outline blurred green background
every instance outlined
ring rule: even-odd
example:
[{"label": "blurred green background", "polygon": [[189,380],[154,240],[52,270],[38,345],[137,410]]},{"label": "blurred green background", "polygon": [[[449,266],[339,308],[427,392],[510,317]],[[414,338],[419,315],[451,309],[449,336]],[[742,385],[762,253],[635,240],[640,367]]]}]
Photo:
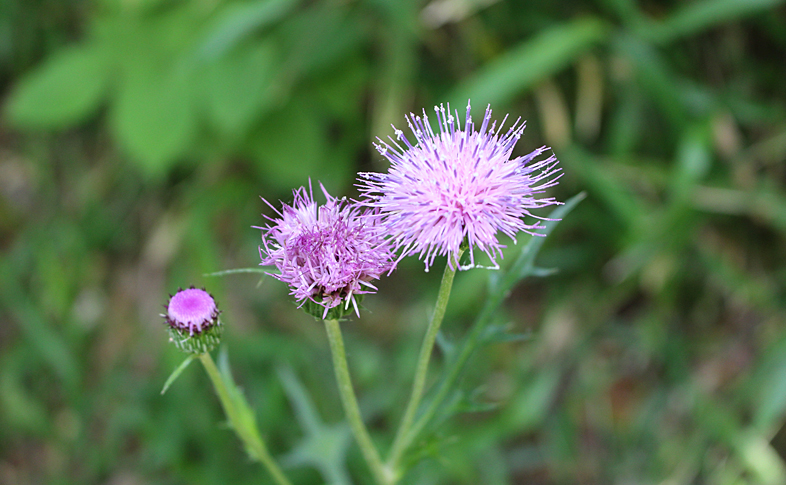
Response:
[{"label": "blurred green background", "polygon": [[[471,97],[478,118],[488,102],[498,116],[521,116],[529,121],[517,155],[548,143],[562,163],[565,175],[552,194],[562,200],[585,189],[589,197],[549,236],[539,264],[561,270],[554,276],[526,281],[512,294],[501,320],[530,339],[487,346],[474,359],[461,385],[495,407],[460,415],[434,430],[405,484],[786,484],[786,304],[786,9],[779,0],[431,0],[1,0],[0,5],[0,439],[0,484],[195,484],[270,483],[263,469],[249,461],[228,429],[204,372],[192,365],[163,397],[158,392],[182,356],[166,342],[160,307],[178,286],[203,285],[217,296],[227,328],[225,340],[234,373],[255,407],[264,435],[296,484],[346,480],[341,458],[346,452],[353,483],[369,483],[368,473],[343,425],[323,327],[293,308],[283,284],[252,274],[205,278],[204,273],[258,265],[259,226],[270,211],[259,198],[290,201],[292,188],[320,179],[333,194],[354,195],[354,172],[388,168],[370,143],[404,125],[403,114],[449,101],[460,110]],[[418,346],[437,290],[439,272],[424,273],[421,262],[406,260],[365,303],[369,311],[344,325],[352,371],[371,432],[386,451],[405,404]],[[447,340],[460,338],[482,300],[488,271],[459,273],[444,329]]]}]

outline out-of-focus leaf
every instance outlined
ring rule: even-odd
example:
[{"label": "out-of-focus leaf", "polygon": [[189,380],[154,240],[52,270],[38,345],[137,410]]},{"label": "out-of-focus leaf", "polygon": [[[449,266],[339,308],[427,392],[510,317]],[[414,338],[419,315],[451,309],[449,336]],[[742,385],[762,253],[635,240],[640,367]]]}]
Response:
[{"label": "out-of-focus leaf", "polygon": [[686,82],[673,73],[670,67],[652,44],[630,35],[617,36],[612,45],[625,57],[636,70],[636,78],[639,84],[654,97],[663,113],[671,119],[673,130],[678,131],[686,122],[687,117],[686,102],[684,95]]},{"label": "out-of-focus leaf", "polygon": [[71,391],[77,388],[80,378],[77,361],[62,335],[50,323],[33,303],[20,285],[18,278],[13,272],[8,264],[0,262],[0,304],[12,310],[12,314],[21,331],[29,341],[32,347],[36,348],[42,358],[51,368],[52,372],[61,379],[67,390]]},{"label": "out-of-focus leaf", "polygon": [[781,458],[773,447],[769,444],[769,438],[753,432],[747,431],[738,436],[735,442],[735,447],[737,452],[742,460],[748,468],[758,479],[760,483],[768,485],[778,485],[786,483],[786,466]]},{"label": "out-of-focus leaf", "polygon": [[401,114],[405,112],[407,100],[411,98],[412,80],[414,75],[417,56],[417,44],[411,29],[406,26],[396,26],[393,36],[384,36],[381,56],[383,60],[382,71],[375,81],[372,119],[372,133],[378,136],[390,129],[390,124],[399,123]]},{"label": "out-of-focus leaf", "polygon": [[258,0],[250,3],[233,3],[223,9],[214,22],[196,52],[197,58],[201,60],[216,60],[251,34],[260,30],[276,22],[282,18],[297,4],[297,0]]},{"label": "out-of-focus leaf", "polygon": [[448,361],[453,359],[455,352],[455,343],[450,340],[446,337],[442,331],[439,331],[436,337],[435,341],[437,345],[445,360]]},{"label": "out-of-focus leaf", "polygon": [[185,74],[177,70],[162,73],[151,70],[140,70],[136,72],[129,72],[121,85],[112,115],[112,125],[115,135],[121,144],[148,175],[161,175],[187,150],[196,133],[196,120],[192,104],[191,81]]},{"label": "out-of-focus leaf", "polygon": [[24,381],[26,374],[36,368],[30,364],[29,348],[25,345],[19,345],[5,352],[0,360],[0,406],[3,410],[2,422],[7,423],[7,426],[21,429],[29,433],[46,434],[48,426],[48,420],[47,411],[44,405],[26,390]]},{"label": "out-of-focus leaf", "polygon": [[599,0],[598,2],[614,13],[626,22],[634,24],[639,23],[645,19],[644,15],[639,9],[635,0]]},{"label": "out-of-focus leaf", "polygon": [[506,415],[504,422],[509,423],[512,433],[520,433],[525,432],[544,419],[557,391],[561,374],[556,366],[539,370],[532,380],[521,388],[506,407]]},{"label": "out-of-focus leaf", "polygon": [[252,137],[250,149],[252,155],[257,161],[261,172],[271,185],[284,189],[304,185],[310,176],[330,169],[323,166],[326,147],[326,134],[322,132],[323,126],[319,119],[307,103],[291,103],[281,110],[271,112],[254,133]]},{"label": "out-of-focus leaf", "polygon": [[481,387],[469,392],[461,390],[457,390],[453,396],[448,399],[436,422],[437,423],[444,421],[456,414],[471,413],[477,413],[493,411],[499,407],[499,403],[485,402],[481,400],[484,391]]},{"label": "out-of-focus leaf", "polygon": [[780,484],[786,482],[786,467],[781,459],[762,434],[742,425],[737,415],[721,403],[717,402],[708,396],[696,394],[696,408],[694,415],[707,433],[718,438],[735,451],[738,457],[749,472],[757,478],[757,482],[770,485]]},{"label": "out-of-focus leaf", "polygon": [[293,406],[295,412],[296,418],[301,426],[307,433],[314,432],[321,424],[321,420],[314,404],[310,399],[306,390],[302,383],[300,382],[292,369],[288,367],[282,367],[278,369],[278,375],[286,393]]},{"label": "out-of-focus leaf", "polygon": [[677,149],[675,173],[672,179],[672,205],[679,204],[675,209],[682,212],[688,199],[695,191],[695,184],[702,180],[710,170],[712,160],[710,142],[707,129],[702,123],[692,125],[686,130]]},{"label": "out-of-focus leaf", "polygon": [[20,81],[11,94],[6,113],[11,122],[20,127],[33,128],[64,128],[83,120],[96,110],[103,99],[108,87],[110,70],[103,50],[90,44],[80,46],[70,47],[57,52]]},{"label": "out-of-focus leaf", "polygon": [[220,376],[229,394],[229,398],[233,401],[237,414],[236,430],[238,434],[247,436],[243,439],[248,455],[260,459],[255,450],[250,446],[249,441],[262,441],[258,433],[258,429],[256,415],[246,399],[242,389],[238,387],[233,378],[226,347],[222,347],[219,353],[218,366],[220,372]]},{"label": "out-of-focus leaf", "polygon": [[172,384],[180,375],[190,363],[194,360],[195,356],[190,354],[172,373],[167,379],[161,391],[162,396]]},{"label": "out-of-focus leaf", "polygon": [[526,341],[532,339],[532,333],[510,333],[511,325],[507,324],[502,324],[500,325],[491,325],[487,327],[481,338],[481,341],[486,344],[511,342],[522,341]]},{"label": "out-of-focus leaf", "polygon": [[608,26],[597,18],[583,18],[553,27],[528,40],[498,57],[461,83],[447,98],[456,106],[461,106],[469,99],[481,104],[505,103],[516,95],[529,89],[537,82],[550,76],[562,69],[590,47],[606,38],[608,33]]},{"label": "out-of-focus leaf", "polygon": [[348,485],[352,483],[346,467],[346,458],[349,447],[352,442],[350,429],[347,423],[343,422],[335,425],[331,425],[323,423],[310,396],[293,371],[289,367],[279,368],[278,373],[287,395],[294,408],[297,420],[305,432],[305,436],[282,461],[287,466],[311,465],[320,470],[327,482],[336,485]]},{"label": "out-of-focus leaf", "polygon": [[646,211],[639,201],[624,184],[620,183],[615,177],[615,173],[590,154],[574,145],[561,151],[560,158],[564,166],[576,176],[582,179],[594,196],[603,201],[614,214],[633,228]]},{"label": "out-of-focus leaf", "polygon": [[778,425],[786,414],[786,340],[781,339],[769,348],[767,358],[757,373],[757,390],[751,393],[751,401],[754,406],[753,428],[761,432],[766,432]]},{"label": "out-of-focus leaf", "polygon": [[242,136],[247,131],[252,120],[264,112],[271,103],[273,95],[271,85],[276,73],[276,51],[271,43],[263,43],[228,54],[209,66],[205,80],[207,91],[206,101],[211,121],[221,132],[231,136]]},{"label": "out-of-focus leaf", "polygon": [[538,253],[545,242],[546,238],[557,226],[560,221],[568,214],[586,197],[586,193],[581,192],[568,200],[562,205],[553,210],[544,224],[545,228],[539,231],[540,237],[532,237],[522,250],[518,258],[501,282],[502,286],[500,290],[504,293],[512,289],[512,287],[522,279],[529,276],[530,272],[535,269],[534,263]]},{"label": "out-of-focus leaf", "polygon": [[289,54],[283,67],[291,76],[298,76],[334,66],[351,51],[361,51],[364,38],[364,17],[351,14],[351,10],[338,8],[328,3],[315,3],[311,8],[304,10],[284,23],[277,32],[284,48]]},{"label": "out-of-focus leaf", "polygon": [[736,20],[769,8],[782,4],[784,0],[699,0],[686,3],[664,21],[650,25],[641,33],[658,42],[665,43],[680,37],[692,34],[715,24]]},{"label": "out-of-focus leaf", "polygon": [[609,154],[616,156],[625,156],[633,152],[639,142],[644,135],[644,119],[642,115],[644,100],[638,87],[628,83],[616,92],[618,99],[610,117],[608,133]]}]

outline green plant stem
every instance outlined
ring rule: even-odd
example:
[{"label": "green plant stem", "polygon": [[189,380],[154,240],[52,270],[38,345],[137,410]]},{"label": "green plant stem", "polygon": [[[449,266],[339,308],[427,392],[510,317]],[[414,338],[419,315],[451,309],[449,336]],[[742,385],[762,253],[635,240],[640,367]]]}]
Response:
[{"label": "green plant stem", "polygon": [[474,325],[461,347],[460,351],[440,383],[433,397],[424,411],[406,436],[402,439],[404,446],[408,446],[423,430],[434,417],[446,398],[463,369],[464,365],[472,354],[484,330],[503,298],[492,297],[483,308]]},{"label": "green plant stem", "polygon": [[270,454],[257,429],[251,429],[243,425],[239,412],[224,382],[218,369],[209,353],[203,353],[199,358],[212,382],[224,410],[234,430],[254,457],[264,465],[278,485],[292,485]]},{"label": "green plant stem", "polygon": [[363,455],[374,476],[376,482],[381,485],[387,485],[395,483],[394,475],[384,467],[379,454],[372,441],[363,421],[351,381],[339,322],[335,319],[324,320],[326,328],[332,356],[334,369],[341,399],[347,419]]},{"label": "green plant stem", "polygon": [[[423,340],[415,372],[409,401],[392,446],[389,458],[387,463],[390,468],[395,470],[403,454],[411,442],[409,438],[409,432],[421,401],[426,381],[428,368],[436,338],[443,320],[451,292],[456,270],[450,268],[450,265],[446,265],[438,293],[435,309]],[[463,252],[463,248],[456,259],[457,263]]]},{"label": "green plant stem", "polygon": [[407,434],[402,437],[402,448],[406,449],[434,418],[461,374],[466,363],[473,353],[495,313],[514,286],[523,279],[539,270],[534,266],[534,260],[545,240],[547,235],[551,233],[558,223],[586,197],[586,193],[582,192],[567,201],[549,215],[550,219],[546,223],[546,229],[541,233],[544,237],[532,238],[523,248],[516,260],[507,271],[497,276],[496,281],[491,288],[487,300],[458,352],[448,364],[447,368],[437,388],[425,409]]}]

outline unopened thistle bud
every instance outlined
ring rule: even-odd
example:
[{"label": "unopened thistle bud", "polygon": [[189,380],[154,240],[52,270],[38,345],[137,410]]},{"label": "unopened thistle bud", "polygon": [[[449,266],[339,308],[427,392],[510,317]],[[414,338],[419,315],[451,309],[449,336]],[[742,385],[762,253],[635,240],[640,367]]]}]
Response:
[{"label": "unopened thistle bud", "polygon": [[219,318],[220,313],[213,297],[203,289],[198,289],[193,286],[185,290],[181,289],[171,298],[166,306],[167,313],[160,315],[166,320],[171,341],[182,351],[187,353],[198,354],[209,352],[220,342],[222,328]]}]

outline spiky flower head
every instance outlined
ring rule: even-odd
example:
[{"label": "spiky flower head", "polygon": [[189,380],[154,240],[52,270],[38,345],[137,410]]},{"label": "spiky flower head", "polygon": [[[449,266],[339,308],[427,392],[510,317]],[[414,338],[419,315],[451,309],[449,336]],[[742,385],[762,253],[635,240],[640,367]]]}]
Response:
[{"label": "spiky flower head", "polygon": [[[411,113],[406,119],[416,141],[414,147],[402,132],[394,126],[396,140],[389,136],[390,144],[379,138],[374,147],[391,163],[388,173],[360,173],[359,186],[366,205],[381,210],[396,250],[403,249],[401,257],[417,253],[429,269],[437,255],[447,255],[450,269],[467,269],[476,266],[472,249],[477,248],[488,255],[496,268],[503,246],[498,239],[499,231],[513,238],[521,231],[534,235],[543,228],[538,220],[533,224],[524,223],[523,217],[532,215],[529,210],[560,203],[552,198],[535,198],[547,188],[556,185],[560,170],[553,155],[538,161],[538,157],[549,149],[543,146],[524,156],[511,158],[511,154],[525,127],[520,118],[503,134],[504,118],[497,129],[496,120],[490,124],[491,112],[490,105],[486,110],[480,130],[476,132],[468,102],[464,127],[460,123],[457,111],[453,114],[443,106],[435,107],[438,131],[433,131],[424,109],[422,118]],[[470,248],[470,265],[459,266],[459,256],[462,243]]]},{"label": "spiky flower head", "polygon": [[339,318],[348,312],[350,305],[359,316],[358,302],[362,295],[375,292],[376,288],[371,282],[392,268],[392,252],[385,238],[378,211],[360,207],[355,203],[333,197],[319,184],[328,202],[320,206],[314,201],[313,192],[309,183],[309,189],[302,187],[294,191],[294,201],[291,206],[284,204],[276,219],[268,218],[272,223],[262,229],[262,245],[259,249],[262,265],[275,265],[279,273],[267,273],[289,285],[293,296],[307,312],[318,318]]},{"label": "spiky flower head", "polygon": [[220,312],[213,297],[203,289],[198,289],[193,286],[185,290],[181,288],[174,296],[170,296],[169,302],[166,306],[167,314],[162,314],[169,326],[170,341],[174,343],[178,349],[188,353],[206,353],[213,349],[220,341],[222,327],[219,317]]}]

